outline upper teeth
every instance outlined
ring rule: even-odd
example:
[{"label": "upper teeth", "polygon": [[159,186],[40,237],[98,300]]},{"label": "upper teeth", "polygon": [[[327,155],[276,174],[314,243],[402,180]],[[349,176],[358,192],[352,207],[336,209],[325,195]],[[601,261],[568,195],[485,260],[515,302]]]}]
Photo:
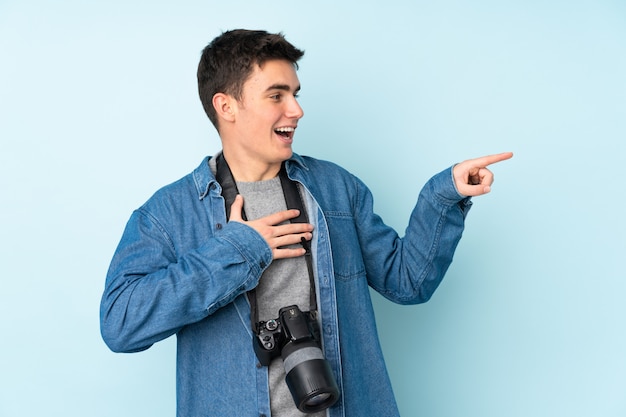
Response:
[{"label": "upper teeth", "polygon": [[295,128],[293,127],[281,127],[276,129],[277,132],[294,132],[295,130]]}]

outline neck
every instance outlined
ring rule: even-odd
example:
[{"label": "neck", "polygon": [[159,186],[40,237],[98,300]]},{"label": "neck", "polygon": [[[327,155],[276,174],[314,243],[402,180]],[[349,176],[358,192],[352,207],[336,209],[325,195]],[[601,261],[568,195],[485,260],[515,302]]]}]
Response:
[{"label": "neck", "polygon": [[268,163],[252,159],[239,157],[235,154],[233,154],[224,149],[223,151],[224,157],[230,169],[235,180],[243,182],[255,182],[267,180],[274,178],[278,175],[282,164],[282,161],[274,163]]}]

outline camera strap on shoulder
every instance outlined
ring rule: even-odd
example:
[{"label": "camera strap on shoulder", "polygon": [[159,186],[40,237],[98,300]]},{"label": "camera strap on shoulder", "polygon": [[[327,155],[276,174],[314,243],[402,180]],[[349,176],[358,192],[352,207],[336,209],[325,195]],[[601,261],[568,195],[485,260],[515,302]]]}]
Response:
[{"label": "camera strap on shoulder", "polygon": [[[284,161],[279,172],[279,177],[285,200],[287,209],[296,209],[300,212],[299,216],[291,220],[292,223],[308,223],[308,218],[304,203],[299,189],[297,183],[288,177]],[[222,195],[225,201],[226,216],[229,220],[231,207],[238,193],[237,185],[222,152],[216,158],[216,179],[222,188]],[[302,237],[301,244],[306,251],[304,256],[306,262],[310,285],[310,314],[314,317],[316,316],[317,308],[314,274],[310,242]],[[257,330],[256,327],[259,322],[257,301],[255,288],[247,293],[251,308],[251,323],[252,329],[256,334]],[[244,209],[242,211],[242,219],[247,220]]]}]

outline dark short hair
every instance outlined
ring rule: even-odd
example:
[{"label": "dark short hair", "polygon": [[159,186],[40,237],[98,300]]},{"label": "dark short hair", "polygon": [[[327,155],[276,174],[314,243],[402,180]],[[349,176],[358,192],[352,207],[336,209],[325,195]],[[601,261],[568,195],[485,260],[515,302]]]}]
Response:
[{"label": "dark short hair", "polygon": [[212,103],[213,96],[218,93],[229,94],[239,101],[242,97],[243,87],[245,82],[254,70],[256,65],[261,66],[267,61],[277,59],[290,61],[297,69],[297,61],[303,56],[304,52],[298,49],[286,40],[282,33],[272,34],[265,31],[258,31],[238,29],[224,32],[205,47],[202,53],[197,72],[199,96],[205,111],[214,126],[219,130],[217,115]]}]

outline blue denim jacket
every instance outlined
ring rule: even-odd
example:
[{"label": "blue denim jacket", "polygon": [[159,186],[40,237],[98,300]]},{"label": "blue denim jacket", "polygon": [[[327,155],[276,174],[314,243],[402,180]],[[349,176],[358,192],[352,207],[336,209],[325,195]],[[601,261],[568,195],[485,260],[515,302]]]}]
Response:
[{"label": "blue denim jacket", "polygon": [[[231,417],[270,416],[267,368],[260,366],[253,351],[249,304],[245,293],[256,286],[262,273],[272,261],[272,251],[258,233],[242,223],[227,223],[221,189],[210,170],[206,157],[197,169],[180,180],[161,189],[131,216],[111,263],[101,304],[101,332],[109,348],[118,352],[137,352],[172,335],[177,334],[177,416],[182,417],[210,416]],[[367,187],[356,177],[334,164],[294,154],[287,164],[289,176],[303,185],[309,220],[315,226],[312,244],[324,356],[331,363],[342,397],[328,412],[329,417],[397,416],[398,412],[379,343],[368,286],[396,303],[408,304],[426,302],[440,283],[450,263],[464,227],[464,219],[472,203],[456,191],[450,168],[431,178],[421,192],[403,239],[373,212],[373,198]]]}]

